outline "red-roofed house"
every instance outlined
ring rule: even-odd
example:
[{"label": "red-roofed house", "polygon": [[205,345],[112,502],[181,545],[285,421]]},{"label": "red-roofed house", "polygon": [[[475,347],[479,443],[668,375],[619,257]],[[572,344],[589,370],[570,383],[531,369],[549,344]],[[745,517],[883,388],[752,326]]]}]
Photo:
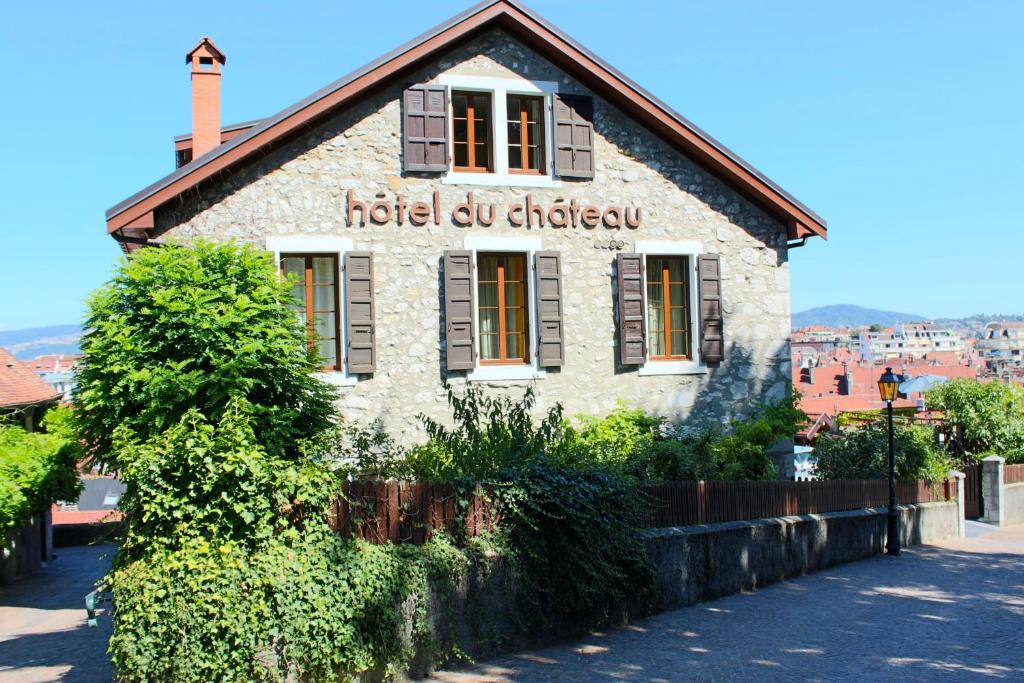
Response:
[{"label": "red-roofed house", "polygon": [[[882,409],[886,407],[879,397],[876,381],[885,369],[881,365],[855,365],[851,363],[825,362],[820,365],[802,368],[794,365],[792,379],[794,388],[801,393],[800,407],[811,416],[817,416],[823,413],[834,415],[845,412],[857,412]],[[965,365],[939,366],[918,361],[892,365],[895,373],[911,377],[926,375],[937,375],[949,378],[976,378],[976,369]],[[895,408],[908,408],[917,406],[918,394],[912,394],[893,403]]]},{"label": "red-roofed house", "polygon": [[46,409],[59,401],[62,395],[47,384],[29,368],[4,349],[0,348],[0,420],[14,420],[20,422],[28,431],[34,431]]}]

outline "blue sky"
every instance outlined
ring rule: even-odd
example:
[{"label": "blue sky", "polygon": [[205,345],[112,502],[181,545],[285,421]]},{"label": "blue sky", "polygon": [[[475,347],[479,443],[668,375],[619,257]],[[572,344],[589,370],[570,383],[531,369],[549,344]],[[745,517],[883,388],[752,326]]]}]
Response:
[{"label": "blue sky", "polygon": [[[830,221],[830,238],[792,252],[792,309],[835,303],[851,303],[936,317],[985,312],[1024,312],[1020,295],[1024,281],[1024,170],[1024,87],[1023,2],[635,2],[534,0],[529,5],[727,145]],[[0,123],[5,138],[0,173],[2,244],[0,330],[79,321],[87,293],[107,279],[120,252],[104,232],[104,210],[173,169],[172,136],[190,129],[189,77],[183,56],[202,35],[211,35],[229,57],[223,85],[224,123],[267,116],[467,7],[468,0],[345,2],[17,2],[5,7],[0,42],[5,75]]]}]

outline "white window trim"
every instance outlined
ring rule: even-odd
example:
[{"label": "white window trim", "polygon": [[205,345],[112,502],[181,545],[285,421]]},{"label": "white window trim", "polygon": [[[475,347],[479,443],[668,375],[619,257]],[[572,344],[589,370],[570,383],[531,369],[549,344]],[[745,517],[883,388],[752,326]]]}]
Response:
[{"label": "white window trim", "polygon": [[[703,244],[697,241],[681,241],[637,240],[633,250],[644,257],[645,267],[647,256],[687,256],[689,273],[690,325],[691,343],[696,359],[692,360],[666,361],[647,361],[638,368],[638,376],[681,375],[690,375],[707,374],[708,368],[700,356],[699,329],[699,281],[697,277],[697,257],[704,253]],[[643,286],[644,298],[644,314],[646,317],[646,281]]]},{"label": "white window trim", "polygon": [[[550,81],[535,81],[519,78],[505,78],[451,74],[438,76],[437,83],[453,89],[486,92],[491,93],[494,164],[494,173],[466,173],[453,171],[454,159],[450,160],[448,171],[441,180],[442,184],[462,184],[486,186],[511,186],[553,188],[561,187],[562,182],[553,176],[553,126],[551,94],[558,92],[558,83]],[[508,165],[507,98],[508,94],[539,95],[544,97],[545,175],[534,175],[510,173]],[[454,118],[449,115],[449,140],[453,140]]]},{"label": "white window trim", "polygon": [[530,363],[522,365],[480,365],[479,304],[474,305],[473,316],[475,336],[476,367],[467,373],[467,381],[518,381],[542,379],[546,376],[545,370],[540,367],[537,355],[536,323],[539,313],[536,309],[534,262],[534,254],[542,249],[542,239],[532,237],[501,237],[486,235],[467,235],[464,239],[464,248],[473,252],[472,284],[475,302],[478,297],[478,289],[476,260],[478,252],[507,252],[524,253],[526,257],[525,286],[526,308],[528,316],[527,324],[529,332],[527,353]]},{"label": "white window trim", "polygon": [[345,253],[353,250],[353,240],[332,236],[300,235],[287,235],[285,236],[269,236],[266,240],[266,250],[274,253],[274,263],[280,268],[281,253],[305,253],[338,255],[338,284],[339,300],[337,304],[340,308],[338,318],[340,322],[338,333],[340,341],[341,363],[342,371],[328,371],[313,373],[316,377],[335,387],[355,386],[358,381],[358,375],[349,374],[346,350],[346,313],[344,309],[345,294],[344,259]]}]

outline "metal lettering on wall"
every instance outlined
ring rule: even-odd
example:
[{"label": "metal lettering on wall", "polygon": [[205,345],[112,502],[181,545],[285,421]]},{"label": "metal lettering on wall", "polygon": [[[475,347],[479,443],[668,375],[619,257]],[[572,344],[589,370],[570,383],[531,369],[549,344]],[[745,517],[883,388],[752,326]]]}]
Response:
[{"label": "metal lettering on wall", "polygon": [[404,195],[396,195],[393,201],[379,197],[373,202],[359,201],[350,189],[346,197],[346,220],[348,226],[369,224],[382,225],[395,221],[399,225],[423,226],[429,223],[440,225],[444,213],[455,225],[465,227],[476,225],[488,227],[501,219],[513,227],[540,228],[580,228],[591,230],[601,227],[611,230],[639,228],[642,222],[642,208],[633,206],[615,206],[601,207],[579,202],[574,198],[568,202],[558,199],[548,206],[534,201],[531,194],[526,194],[523,200],[501,208],[495,203],[476,202],[473,192],[468,192],[465,201],[458,203],[448,211],[442,209],[439,191],[434,191],[429,202],[419,201],[409,202]]}]

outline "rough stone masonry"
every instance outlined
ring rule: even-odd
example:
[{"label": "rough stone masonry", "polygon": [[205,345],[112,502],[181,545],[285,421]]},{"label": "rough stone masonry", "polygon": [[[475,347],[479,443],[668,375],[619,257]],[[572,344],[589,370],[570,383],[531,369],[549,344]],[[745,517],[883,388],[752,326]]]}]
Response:
[{"label": "rough stone masonry", "polygon": [[[444,249],[461,249],[467,234],[539,237],[543,249],[561,252],[563,265],[565,361],[561,369],[549,369],[540,380],[488,382],[489,389],[520,394],[526,384],[534,384],[540,412],[560,401],[568,413],[606,414],[620,402],[684,422],[718,420],[745,413],[756,399],[783,395],[790,373],[789,347],[790,315],[786,230],[779,223],[649,131],[508,34],[492,29],[410,77],[405,84],[431,82],[445,74],[558,82],[561,92],[594,95],[595,179],[583,181],[563,180],[554,187],[515,187],[447,184],[435,175],[402,173],[401,85],[397,82],[216,184],[156,214],[156,233],[163,241],[208,238],[265,246],[267,236],[326,235],[351,238],[355,249],[374,252],[378,370],[351,386],[339,386],[338,406],[347,417],[360,422],[380,418],[388,430],[408,440],[420,438],[419,413],[442,419],[448,415],[442,379],[461,385],[466,373],[445,371],[441,265]],[[631,252],[636,240],[682,240],[699,242],[705,252],[721,256],[726,360],[702,373],[640,377],[635,366],[618,365],[614,266],[615,250]],[[639,226],[514,227],[503,212],[530,193],[532,202],[548,207],[571,202],[597,207],[643,207]],[[435,194],[446,211],[439,225],[430,220],[346,222],[348,193],[362,201],[395,204],[399,196],[430,203]],[[450,209],[465,201],[470,191],[476,203],[500,207],[490,227],[453,220]]]}]

